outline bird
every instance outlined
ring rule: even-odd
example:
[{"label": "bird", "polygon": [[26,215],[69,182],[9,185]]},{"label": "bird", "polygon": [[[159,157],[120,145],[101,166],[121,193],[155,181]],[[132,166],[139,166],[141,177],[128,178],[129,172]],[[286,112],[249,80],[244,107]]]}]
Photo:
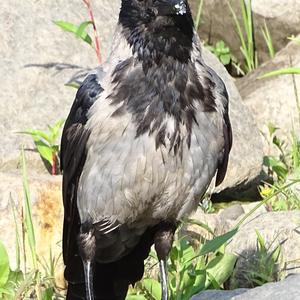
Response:
[{"label": "bird", "polygon": [[232,133],[228,111],[229,103],[226,86],[214,70],[206,64],[202,56],[201,42],[194,27],[191,11],[187,0],[122,0],[118,21],[112,40],[111,52],[105,62],[89,73],[78,90],[63,129],[60,154],[63,177],[63,199],[64,209],[63,242],[64,276],[68,283],[67,299],[110,300],[124,300],[129,287],[141,279],[144,271],[144,263],[153,244],[158,257],[162,295],[161,299],[168,300],[167,267],[166,263],[174,238],[175,231],[182,219],[196,210],[199,203],[212,181],[218,186],[225,178],[232,142]]}]

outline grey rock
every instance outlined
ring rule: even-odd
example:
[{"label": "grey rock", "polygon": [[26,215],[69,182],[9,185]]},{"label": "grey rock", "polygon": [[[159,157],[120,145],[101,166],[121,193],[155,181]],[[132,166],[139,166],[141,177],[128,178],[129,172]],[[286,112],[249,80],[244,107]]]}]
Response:
[{"label": "grey rock", "polygon": [[[266,21],[268,27],[271,34],[275,50],[279,51],[286,45],[288,36],[300,34],[300,6],[298,0],[288,0],[284,1],[278,0],[263,1],[259,0],[252,0],[252,7],[254,26],[255,43],[258,50],[260,61],[266,61],[269,57],[268,50],[262,34],[261,29]],[[213,43],[219,40],[224,40],[230,47],[232,51],[237,57],[241,57],[240,46],[240,42],[237,33],[236,27],[231,13],[227,4],[227,0],[212,0],[208,1],[204,1],[203,10],[199,32],[202,39],[208,40]],[[231,0],[230,2],[240,21],[242,24],[242,14],[240,8],[240,0]],[[199,0],[192,0],[193,7],[198,8]]]},{"label": "grey rock", "polygon": [[300,291],[299,293],[300,286],[300,275],[293,275],[286,278],[286,279],[280,282],[270,283],[264,285],[253,289],[239,289],[231,291],[207,291],[203,292],[198,295],[192,297],[191,300],[250,300],[248,299],[255,300],[300,300]]},{"label": "grey rock", "polygon": [[288,211],[284,212],[273,212],[263,213],[259,215],[252,216],[244,223],[228,245],[226,251],[236,254],[238,258],[233,278],[231,280],[231,285],[241,287],[252,287],[252,283],[249,282],[245,275],[247,275],[249,271],[259,271],[256,267],[259,262],[260,256],[257,250],[257,237],[256,232],[257,230],[264,239],[266,247],[270,247],[269,252],[273,251],[279,245],[281,245],[281,255],[277,263],[274,278],[281,278],[288,274],[295,273],[300,273],[300,230],[300,211]]},{"label": "grey rock", "polygon": [[244,214],[244,210],[241,204],[236,204],[228,207],[221,211],[219,215],[225,221],[230,220],[234,221],[237,220],[240,216]]},{"label": "grey rock", "polygon": [[202,292],[192,297],[191,300],[230,300],[234,299],[234,297],[242,294],[247,292],[248,289],[237,289],[233,290],[224,290],[226,291],[218,290],[211,290]]},{"label": "grey rock", "polygon": [[[284,140],[288,141],[292,129],[299,132],[299,113],[297,105],[297,93],[299,98],[300,84],[300,76],[294,75],[284,75],[263,79],[258,79],[265,73],[279,69],[294,66],[299,66],[300,62],[300,45],[294,42],[290,42],[283,50],[279,52],[273,60],[266,63],[261,66],[256,70],[245,77],[237,81],[237,85],[242,97],[244,104],[250,109],[254,116],[257,124],[261,132],[267,137],[269,136],[268,131],[268,124],[272,123],[281,129],[276,133]],[[264,152],[267,154],[274,152],[271,144],[267,138],[263,140],[264,142]]]}]

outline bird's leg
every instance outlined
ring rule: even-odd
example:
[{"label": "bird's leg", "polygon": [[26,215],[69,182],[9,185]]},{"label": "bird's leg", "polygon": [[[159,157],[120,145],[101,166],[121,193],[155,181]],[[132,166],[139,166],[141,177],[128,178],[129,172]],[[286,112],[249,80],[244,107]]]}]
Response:
[{"label": "bird's leg", "polygon": [[93,277],[93,264],[95,255],[96,245],[96,240],[94,234],[93,225],[86,223],[81,226],[81,230],[78,239],[79,254],[80,254],[83,264],[85,280],[86,300],[94,300]]},{"label": "bird's leg", "polygon": [[83,261],[84,271],[85,280],[86,298],[88,300],[94,300],[93,285],[93,275],[92,262],[88,260],[89,261]]},{"label": "bird's leg", "polygon": [[167,270],[167,266],[166,264],[167,258],[172,246],[174,237],[174,233],[176,229],[176,227],[173,223],[169,223],[163,222],[165,223],[159,223],[157,232],[155,233],[154,240],[155,249],[159,260],[160,274],[161,287],[162,293],[161,299],[164,300],[168,300],[168,293]]},{"label": "bird's leg", "polygon": [[160,276],[161,284],[162,295],[161,296],[162,300],[167,300],[168,298],[168,286],[167,269],[166,260],[160,260],[159,263]]}]

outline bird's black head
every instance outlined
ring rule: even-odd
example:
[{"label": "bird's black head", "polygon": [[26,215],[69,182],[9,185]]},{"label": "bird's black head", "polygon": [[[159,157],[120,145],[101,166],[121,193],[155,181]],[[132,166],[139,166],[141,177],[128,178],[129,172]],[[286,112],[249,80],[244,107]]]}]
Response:
[{"label": "bird's black head", "polygon": [[192,48],[193,34],[193,22],[189,6],[186,0],[122,0],[122,4],[119,19],[124,34],[127,40],[133,49],[133,52],[137,54],[139,59],[151,63],[151,60],[157,64],[160,63],[163,57],[171,57],[182,62],[188,62]]}]

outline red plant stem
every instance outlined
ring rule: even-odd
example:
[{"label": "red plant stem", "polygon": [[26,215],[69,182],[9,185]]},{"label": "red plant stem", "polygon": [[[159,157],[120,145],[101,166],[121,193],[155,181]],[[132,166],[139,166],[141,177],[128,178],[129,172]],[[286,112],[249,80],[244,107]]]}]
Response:
[{"label": "red plant stem", "polygon": [[56,175],[56,155],[57,154],[53,153],[52,158],[52,170],[51,171],[52,175]]},{"label": "red plant stem", "polygon": [[83,1],[86,5],[88,9],[90,17],[90,19],[92,23],[94,32],[95,42],[95,49],[98,60],[101,65],[102,61],[100,46],[100,42],[97,30],[96,25],[92,8],[90,0],[83,0]]}]

